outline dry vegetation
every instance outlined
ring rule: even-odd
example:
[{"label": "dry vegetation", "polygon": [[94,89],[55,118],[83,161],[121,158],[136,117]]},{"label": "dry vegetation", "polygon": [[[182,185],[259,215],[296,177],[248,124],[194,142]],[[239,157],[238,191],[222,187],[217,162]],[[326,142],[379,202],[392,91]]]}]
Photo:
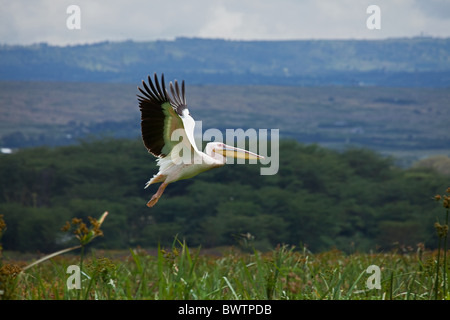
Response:
[{"label": "dry vegetation", "polygon": [[[342,149],[349,145],[369,147],[385,154],[393,155],[401,159],[401,164],[409,165],[418,160],[429,156],[442,154],[448,155],[450,151],[449,145],[448,125],[450,118],[450,90],[442,88],[330,87],[224,86],[191,86],[187,86],[187,99],[194,118],[203,121],[203,130],[210,128],[255,128],[280,129],[281,136],[307,143],[315,142],[325,146]],[[131,84],[68,83],[35,82],[0,82],[0,143],[5,147],[20,147],[33,145],[73,143],[76,139],[91,134],[106,134],[123,137],[137,137],[139,133],[139,113],[136,100],[137,86],[141,83]]]}]

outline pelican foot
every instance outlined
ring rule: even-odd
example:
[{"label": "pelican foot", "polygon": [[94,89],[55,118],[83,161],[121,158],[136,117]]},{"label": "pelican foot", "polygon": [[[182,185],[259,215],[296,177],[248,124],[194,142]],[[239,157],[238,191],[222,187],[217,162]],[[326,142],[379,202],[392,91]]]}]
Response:
[{"label": "pelican foot", "polygon": [[159,198],[160,197],[153,196],[150,201],[148,201],[147,205],[148,207],[152,207],[158,202]]},{"label": "pelican foot", "polygon": [[164,191],[168,184],[164,183],[162,183],[158,189],[157,193],[155,193],[147,204],[148,207],[152,207],[157,203],[159,199],[162,195]]}]

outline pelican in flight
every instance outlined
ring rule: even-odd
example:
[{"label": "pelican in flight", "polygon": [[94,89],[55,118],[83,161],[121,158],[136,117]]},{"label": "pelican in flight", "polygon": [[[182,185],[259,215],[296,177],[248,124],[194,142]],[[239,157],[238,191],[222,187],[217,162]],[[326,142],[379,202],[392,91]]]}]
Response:
[{"label": "pelican in flight", "polygon": [[143,142],[149,153],[157,157],[157,164],[160,170],[146,184],[145,188],[155,183],[162,183],[157,191],[147,203],[147,207],[153,207],[159,200],[168,184],[183,179],[188,179],[202,172],[225,165],[227,155],[235,158],[252,159],[265,158],[261,156],[243,149],[232,147],[220,142],[211,142],[206,145],[205,152],[200,151],[195,144],[194,135],[195,122],[189,112],[186,101],[184,79],[181,84],[181,90],[177,80],[169,83],[170,93],[166,88],[163,74],[161,74],[161,85],[155,72],[153,81],[148,75],[148,85],[142,80],[143,88],[137,87],[142,94],[137,96],[141,113],[141,130]]}]

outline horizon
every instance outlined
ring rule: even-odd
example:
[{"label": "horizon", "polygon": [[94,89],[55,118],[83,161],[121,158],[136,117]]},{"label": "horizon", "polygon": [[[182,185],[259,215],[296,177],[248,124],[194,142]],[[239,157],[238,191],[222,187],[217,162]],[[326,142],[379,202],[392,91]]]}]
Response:
[{"label": "horizon", "polygon": [[165,41],[173,41],[179,38],[219,39],[233,41],[291,41],[314,40],[380,40],[417,37],[450,38],[450,20],[444,12],[450,12],[450,3],[439,0],[433,0],[425,3],[417,0],[393,1],[384,0],[370,1],[342,0],[338,2],[330,0],[318,1],[306,0],[302,1],[284,0],[275,3],[268,1],[212,1],[200,0],[188,4],[178,0],[168,3],[149,3],[143,0],[134,0],[132,7],[129,2],[121,1],[108,4],[83,0],[54,2],[49,0],[28,1],[24,0],[12,2],[1,0],[3,5],[0,14],[0,43],[4,45],[28,45],[43,43],[53,46],[85,45],[108,41],[113,42],[133,41],[138,42]]},{"label": "horizon", "polygon": [[51,47],[69,47],[86,46],[109,43],[116,44],[129,42],[136,43],[167,42],[175,42],[181,40],[191,40],[214,41],[237,42],[296,42],[331,41],[343,42],[352,41],[367,41],[369,42],[384,41],[407,40],[420,39],[445,40],[450,39],[450,36],[441,37],[439,36],[431,36],[418,35],[414,36],[391,37],[374,39],[364,38],[344,38],[334,39],[330,38],[316,39],[243,39],[211,38],[197,37],[195,36],[191,37],[181,36],[173,38],[148,40],[136,40],[132,39],[116,40],[110,40],[108,39],[91,42],[85,42],[62,44],[55,44],[44,41],[20,44],[16,43],[6,43],[0,42],[0,46],[7,47],[29,47],[43,45]]}]

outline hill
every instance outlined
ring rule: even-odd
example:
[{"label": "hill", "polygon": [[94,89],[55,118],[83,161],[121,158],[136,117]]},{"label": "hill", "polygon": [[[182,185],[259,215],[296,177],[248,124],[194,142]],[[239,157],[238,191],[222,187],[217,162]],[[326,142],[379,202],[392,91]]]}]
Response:
[{"label": "hill", "polygon": [[179,38],[171,41],[132,42],[103,42],[94,44],[59,47],[43,43],[27,46],[17,46],[5,45],[0,46],[0,80],[108,82],[135,83],[136,79],[144,78],[149,72],[165,72],[169,78],[178,77],[188,80],[192,84],[245,84],[286,85],[359,85],[449,87],[450,83],[450,39],[417,37],[380,40],[309,40],[287,41],[229,41],[217,39]]},{"label": "hill", "polygon": [[[202,129],[216,128],[225,133],[226,129],[248,128],[261,129],[279,129],[281,138],[290,138],[305,143],[315,143],[341,150],[351,146],[366,147],[399,158],[402,165],[408,165],[419,159],[436,154],[450,154],[450,138],[448,134],[450,90],[443,88],[336,87],[254,86],[209,85],[205,86],[192,85],[187,81],[187,100],[193,117],[197,120],[202,120]],[[118,138],[137,138],[140,134],[140,117],[136,96],[141,77],[134,84],[57,82],[0,82],[0,147],[19,148],[44,145],[53,146],[71,144],[90,135],[108,136]]]}]

